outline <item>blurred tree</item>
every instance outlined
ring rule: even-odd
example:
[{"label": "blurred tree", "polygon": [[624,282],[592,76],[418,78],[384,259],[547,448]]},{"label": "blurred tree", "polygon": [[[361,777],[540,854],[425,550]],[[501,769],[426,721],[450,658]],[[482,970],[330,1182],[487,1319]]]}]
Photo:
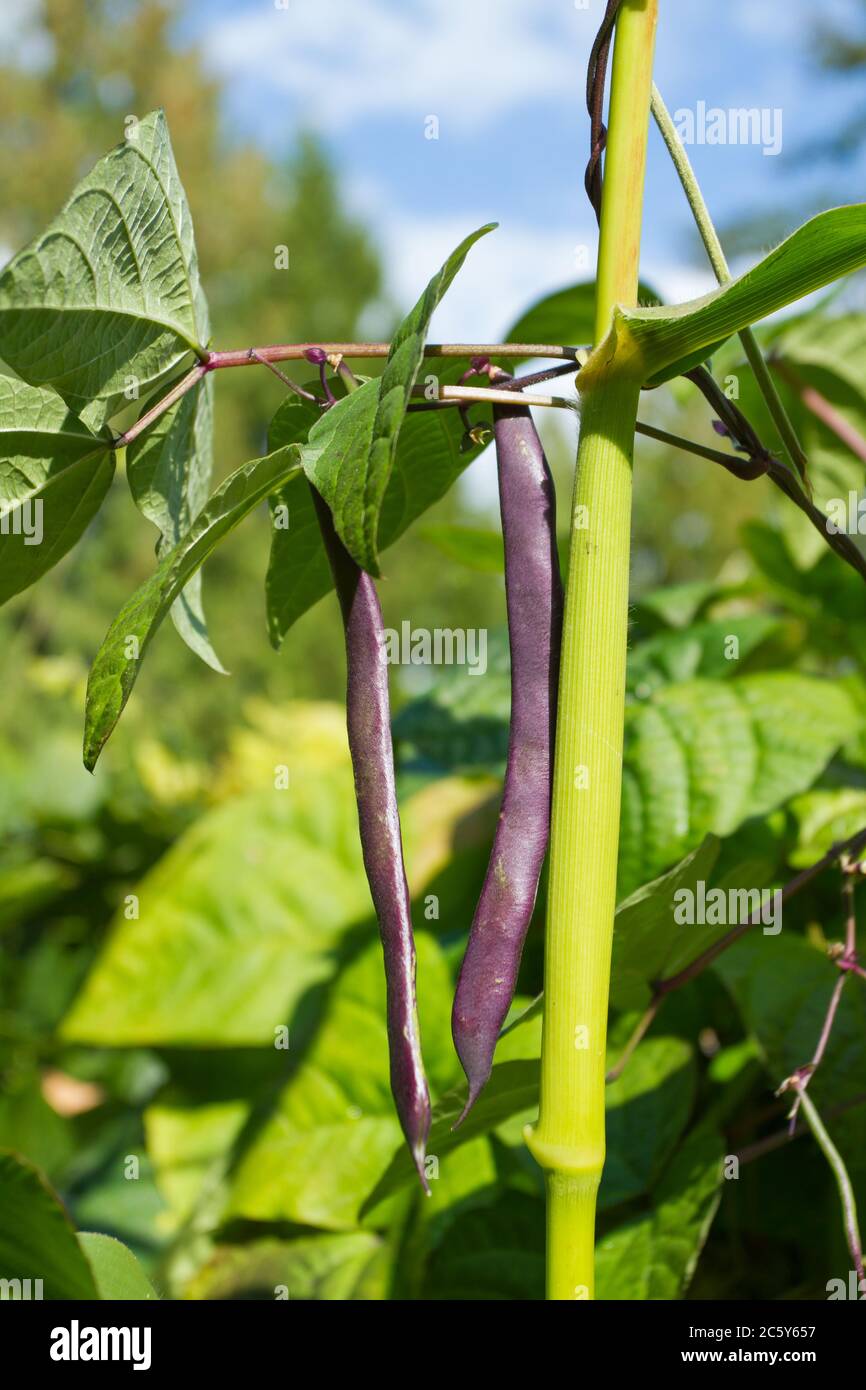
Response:
[{"label": "blurred tree", "polygon": [[[816,33],[816,55],[821,67],[828,71],[854,77],[861,76],[866,65],[866,5],[861,2],[863,14],[852,26],[843,28],[838,23],[822,18],[818,21]],[[854,100],[846,121],[836,134],[829,137],[823,147],[825,155],[841,159],[848,158],[861,149],[866,137],[866,102]]]}]

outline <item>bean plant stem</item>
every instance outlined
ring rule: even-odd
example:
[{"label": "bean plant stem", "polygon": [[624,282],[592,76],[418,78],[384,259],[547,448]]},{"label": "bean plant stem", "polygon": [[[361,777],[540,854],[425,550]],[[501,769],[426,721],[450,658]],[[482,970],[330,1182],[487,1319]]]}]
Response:
[{"label": "bean plant stem", "polygon": [[[560,1301],[594,1297],[594,1212],[605,1154],[605,1057],[611,947],[616,896],[628,613],[632,457],[640,382],[611,377],[584,394],[571,526],[571,544],[557,722],[545,967],[545,994],[539,1120],[526,1136],[529,1148],[547,1174],[547,1298]],[[617,20],[597,278],[596,342],[605,336],[615,305],[637,303],[639,254],[657,0],[626,0]]]},{"label": "bean plant stem", "polygon": [[[356,359],[371,359],[387,357],[391,348],[390,342],[321,342],[311,343],[277,344],[255,348],[208,353],[204,360],[208,370],[216,370],[254,365],[257,361],[275,362],[291,360],[303,360],[310,349],[321,348],[327,356],[338,356]],[[570,346],[522,343],[466,344],[437,344],[427,343],[424,348],[424,357],[458,357],[493,356],[517,358],[546,358],[575,360],[578,349]]]},{"label": "bean plant stem", "polygon": [[[390,349],[390,343],[360,343],[356,344],[290,344],[221,353],[211,353],[199,360],[181,380],[124,432],[107,445],[114,450],[124,448],[147,429],[211,371],[233,367],[262,365],[274,372],[291,390],[308,399],[310,395],[286,377],[274,364],[280,361],[303,360],[311,347],[320,347],[330,356],[385,357]],[[567,359],[569,365],[557,373],[537,372],[526,383],[547,381],[551,376],[578,369],[576,354],[580,349],[562,346],[525,344],[462,345],[458,344],[428,345],[424,348],[426,356],[481,356],[493,354],[503,357],[550,357]],[[439,391],[439,401],[468,401],[508,403],[510,397],[504,392],[472,387],[442,386]],[[537,395],[525,397],[525,404],[541,407],[574,409],[574,403],[563,398]],[[346,380],[348,367],[340,372]]]},{"label": "bean plant stem", "polygon": [[812,1100],[807,1094],[803,1082],[797,1082],[796,1089],[805,1119],[834,1174],[841,1201],[846,1239],[859,1281],[864,1279],[863,1249],[855,1195],[844,1160],[831,1139]]},{"label": "bean plant stem", "polygon": [[[728,262],[687,153],[668,110],[655,83],[652,89],[652,113],[672,159],[718,282],[723,285],[732,279]],[[757,339],[751,328],[745,328],[738,335],[758,386],[776,426],[790,461],[804,482],[807,476],[807,459],[796,432],[775,385]]]}]

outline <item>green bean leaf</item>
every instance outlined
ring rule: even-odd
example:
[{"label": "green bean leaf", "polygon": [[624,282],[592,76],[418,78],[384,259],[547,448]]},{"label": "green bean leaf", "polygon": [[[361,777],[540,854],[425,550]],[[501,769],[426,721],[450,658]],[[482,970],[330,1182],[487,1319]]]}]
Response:
[{"label": "green bean leaf", "polygon": [[428,284],[422,296],[394,333],[382,377],[366,383],[326,413],[310,432],[308,447],[304,452],[304,470],[330,506],[339,536],[358,564],[374,576],[379,574],[379,518],[396,455],[399,436],[411,392],[422,364],[426,336],[432,314],[449,287],[473,244],[496,224],[488,224],[469,236],[459,245]]},{"label": "green bean leaf", "polygon": [[753,268],[707,295],[680,305],[643,308],[616,308],[609,335],[598,345],[579,375],[580,389],[587,390],[613,372],[654,387],[698,365],[733,334],[866,264],[866,203],[832,209],[810,219]]},{"label": "green bean leaf", "polygon": [[0,604],[28,587],[57,563],[75,545],[98,510],[110,486],[115,471],[114,453],[67,406],[55,391],[35,388],[10,376],[0,375],[0,511],[4,520],[0,536]]},{"label": "green bean leaf", "polygon": [[[213,377],[209,375],[131,443],[126,450],[127,480],[139,511],[160,529],[157,555],[163,557],[181,540],[207,500],[213,464]],[[211,668],[223,674],[224,669],[210,643],[201,600],[201,571],[196,571],[171,609],[172,620],[183,641]]]},{"label": "green bean leaf", "polygon": [[0,277],[0,355],[24,380],[38,386],[51,385],[78,412],[88,406],[88,421],[109,417],[134,389],[142,393],[177,365],[192,350],[203,353],[210,336],[207,309],[201,289],[190,212],[174,159],[164,113],[159,110],[128,124],[127,138],[95,165],[48,228],[10,262]]},{"label": "green bean leaf", "polygon": [[288,447],[241,466],[224,481],[178,545],[164,557],[155,573],[134,593],[113,622],[94,661],[88,682],[85,713],[84,766],[92,770],[133,689],[146,648],[176,599],[218,544],[261,502],[282,485],[300,465],[298,448]]}]

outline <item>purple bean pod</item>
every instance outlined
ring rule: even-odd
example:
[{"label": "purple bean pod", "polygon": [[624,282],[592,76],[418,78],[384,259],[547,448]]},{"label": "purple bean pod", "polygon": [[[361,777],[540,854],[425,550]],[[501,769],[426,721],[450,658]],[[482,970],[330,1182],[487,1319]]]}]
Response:
[{"label": "purple bean pod", "polygon": [[499,818],[488,868],[459,976],[452,1014],[452,1035],[470,1088],[460,1123],[473,1105],[490,1075],[496,1043],[515,991],[525,937],[531,919],[549,835],[553,751],[562,621],[563,596],[556,542],[554,481],[528,407],[494,406],[494,424],[505,557],[506,596],[511,658],[511,716],[507,766]]},{"label": "purple bean pod", "polygon": [[430,1192],[425,1173],[425,1153],[431,1115],[429,1094],[423,1066],[416,1003],[416,963],[409,894],[404,865],[400,824],[395,785],[388,680],[381,609],[373,579],[358,567],[337,536],[329,509],[317,491],[310,486],[343,617],[347,659],[347,720],[364,864],[381,933],[387,989],[387,1028],[389,1041],[391,1086],[399,1119],[425,1191]]}]

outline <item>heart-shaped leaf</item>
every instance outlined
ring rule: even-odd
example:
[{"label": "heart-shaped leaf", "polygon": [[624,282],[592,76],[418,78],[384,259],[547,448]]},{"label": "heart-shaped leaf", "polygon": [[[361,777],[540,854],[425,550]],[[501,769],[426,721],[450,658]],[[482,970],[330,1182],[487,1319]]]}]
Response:
[{"label": "heart-shaped leaf", "polygon": [[26,382],[54,387],[75,410],[90,407],[89,419],[110,416],[133,388],[143,393],[191,351],[204,352],[209,338],[208,313],[201,288],[190,212],[176,167],[164,114],[160,109],[129,125],[126,139],[95,165],[48,228],[10,262],[0,277],[0,354]]}]

